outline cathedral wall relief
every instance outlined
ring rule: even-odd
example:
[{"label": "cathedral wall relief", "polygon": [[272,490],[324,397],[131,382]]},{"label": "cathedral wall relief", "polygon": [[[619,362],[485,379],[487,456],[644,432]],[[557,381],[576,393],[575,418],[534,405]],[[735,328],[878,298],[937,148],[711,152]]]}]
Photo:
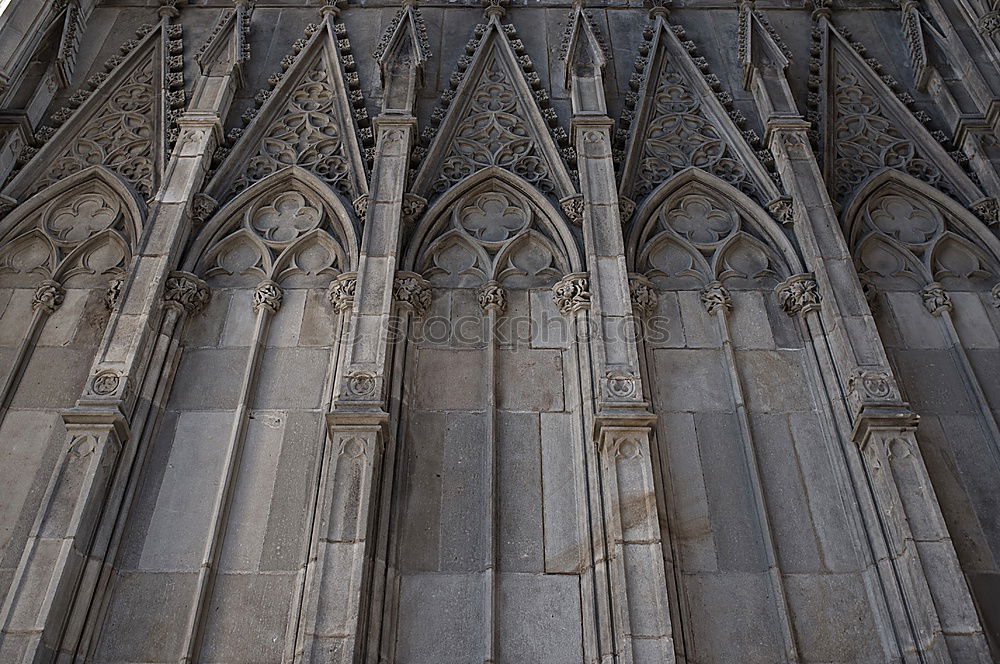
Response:
[{"label": "cathedral wall relief", "polygon": [[[980,610],[989,622],[995,610],[998,541],[996,535],[996,498],[991,477],[1000,469],[1000,431],[997,426],[998,398],[994,368],[1000,346],[995,283],[1000,266],[997,240],[992,232],[949,199],[893,172],[866,186],[846,213],[858,270],[871,301],[878,326],[899,379],[904,396],[922,416],[917,441],[954,542],[958,558]],[[926,543],[926,555],[933,556],[933,543]],[[922,378],[929,371],[936,377],[932,382]],[[904,448],[897,453],[904,457],[914,452]]]},{"label": "cathedral wall relief", "polygon": [[0,45],[0,662],[99,664],[884,664],[985,664],[1000,657],[1000,150],[1000,32],[984,1],[909,0],[903,3],[647,2],[377,2],[51,0],[40,13],[12,0],[24,43]]}]

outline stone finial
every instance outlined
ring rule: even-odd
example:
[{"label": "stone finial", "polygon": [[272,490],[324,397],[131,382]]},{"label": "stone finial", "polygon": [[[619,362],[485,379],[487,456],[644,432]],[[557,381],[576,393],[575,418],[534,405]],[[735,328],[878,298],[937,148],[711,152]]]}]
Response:
[{"label": "stone finial", "polygon": [[345,273],[340,275],[331,282],[328,291],[328,296],[331,303],[334,307],[336,311],[342,313],[353,308],[353,305],[357,281],[355,273]]},{"label": "stone finial", "polygon": [[192,273],[176,271],[170,274],[166,280],[163,297],[166,302],[178,304],[184,310],[187,315],[192,316],[202,311],[207,305],[211,298],[211,291],[207,284]]},{"label": "stone finial", "polygon": [[320,13],[323,18],[329,16],[334,19],[338,18],[342,9],[346,7],[347,3],[347,0],[324,0],[324,4],[320,9]]},{"label": "stone finial", "polygon": [[506,309],[507,303],[507,294],[505,288],[498,282],[494,280],[490,280],[480,286],[477,292],[477,299],[484,314],[493,311],[501,315]]},{"label": "stone finial", "polygon": [[932,282],[924,287],[920,292],[925,307],[933,316],[939,316],[946,311],[953,311],[953,305],[950,297],[941,284],[937,282]]},{"label": "stone finial", "polygon": [[430,283],[417,274],[406,272],[401,272],[396,275],[393,287],[393,296],[397,304],[411,310],[415,316],[420,317],[426,313],[430,306],[432,299],[432,293]]},{"label": "stone finial", "polygon": [[258,285],[253,294],[252,301],[254,313],[266,312],[274,315],[280,308],[283,297],[283,292],[279,284],[270,280],[265,280]]},{"label": "stone finial", "polygon": [[589,287],[589,276],[585,273],[576,273],[567,275],[553,286],[552,291],[553,300],[562,315],[566,316],[583,309],[589,308],[591,301],[591,295]]},{"label": "stone finial", "polygon": [[40,310],[50,315],[63,304],[65,297],[65,290],[59,283],[52,280],[45,280],[37,286],[32,299],[32,309],[36,311]]},{"label": "stone finial", "polygon": [[666,21],[669,17],[669,12],[672,5],[672,0],[650,0],[649,5],[649,10],[648,15],[651,20],[655,20],[657,17],[661,17]]},{"label": "stone finial", "polygon": [[733,305],[731,296],[727,288],[720,281],[713,281],[707,285],[701,290],[700,295],[702,303],[709,314],[724,313],[731,311]]},{"label": "stone finial", "polygon": [[804,315],[810,311],[819,309],[821,298],[816,281],[811,274],[798,274],[790,277],[775,288],[782,310],[789,316]]},{"label": "stone finial", "polygon": [[510,3],[510,0],[484,0],[485,14],[488,19],[495,17],[497,20],[504,18],[506,10]]}]

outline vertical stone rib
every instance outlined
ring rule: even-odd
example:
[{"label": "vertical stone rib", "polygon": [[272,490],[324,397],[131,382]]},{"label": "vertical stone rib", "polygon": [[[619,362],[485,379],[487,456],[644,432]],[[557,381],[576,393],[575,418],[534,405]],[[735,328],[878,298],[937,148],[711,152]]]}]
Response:
[{"label": "vertical stone rib", "polygon": [[497,329],[498,317],[506,308],[506,292],[497,281],[489,281],[479,288],[478,297],[483,313],[484,322],[486,359],[484,377],[486,392],[485,414],[486,450],[484,473],[486,488],[484,499],[484,519],[487,543],[485,564],[483,573],[484,647],[483,662],[491,664],[499,662],[499,522],[499,484],[498,397],[498,350]]},{"label": "vertical stone rib", "polygon": [[761,477],[759,454],[753,436],[737,361],[734,350],[728,315],[733,306],[727,289],[720,282],[712,282],[702,292],[702,299],[710,316],[715,317],[718,323],[727,372],[729,376],[745,462],[767,568],[766,574],[773,598],[777,621],[782,635],[785,662],[798,662],[799,658],[793,630],[787,596],[777,556],[774,533],[771,524]]},{"label": "vertical stone rib", "polygon": [[4,421],[18,386],[36,345],[39,336],[49,318],[64,301],[66,291],[57,282],[46,280],[37,287],[32,302],[33,316],[19,344],[9,372],[0,387],[0,425]]},{"label": "vertical stone rib", "polygon": [[117,512],[101,521],[70,615],[67,629],[60,646],[60,657],[93,657],[92,648],[96,647],[95,639],[104,620],[116,580],[113,573],[118,562],[118,556],[128,517],[143,477],[147,457],[169,393],[180,357],[180,331],[186,318],[200,312],[211,298],[206,284],[190,273],[176,272],[171,274],[164,291],[164,312],[143,387],[143,394],[148,396],[139,400],[139,409],[133,419],[136,444],[123,455],[117,474],[127,480],[114,483],[109,504],[120,506]]},{"label": "vertical stone rib", "polygon": [[[323,500],[328,467],[326,463],[329,440],[324,429],[320,434],[322,440],[318,450],[317,468],[306,519],[310,536],[305,539],[301,556],[301,563],[296,575],[290,613],[286,626],[284,661],[290,662],[301,661],[302,652],[299,648],[300,627],[309,582],[312,578],[318,554],[317,549],[320,536],[319,529],[322,522],[318,511]],[[337,311],[337,316],[326,382],[321,402],[329,408],[333,406],[334,388],[340,365],[344,334],[348,324],[354,300],[334,285],[343,278],[333,281],[329,295],[331,303]]]},{"label": "vertical stone rib", "polygon": [[941,289],[946,299],[946,305],[935,309],[928,307],[932,314],[939,318],[952,352],[960,368],[963,380],[976,402],[983,425],[986,430],[990,451],[1000,465],[1000,429],[987,398],[976,375],[953,319],[952,315],[953,305],[945,292]]},{"label": "vertical stone rib", "polygon": [[255,325],[233,417],[232,429],[226,442],[223,468],[210,519],[210,527],[196,582],[194,601],[189,616],[183,643],[182,663],[197,661],[204,635],[206,617],[228,524],[228,518],[240,465],[261,362],[266,345],[271,318],[279,310],[282,296],[280,286],[270,281],[264,281],[254,291],[253,304],[256,314]]}]

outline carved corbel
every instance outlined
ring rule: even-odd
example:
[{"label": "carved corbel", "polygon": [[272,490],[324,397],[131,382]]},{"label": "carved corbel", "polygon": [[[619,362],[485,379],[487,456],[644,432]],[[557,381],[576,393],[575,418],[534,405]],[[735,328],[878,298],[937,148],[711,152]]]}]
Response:
[{"label": "carved corbel", "polygon": [[700,299],[707,312],[711,315],[718,313],[727,313],[732,310],[733,305],[731,296],[727,288],[720,281],[713,281],[704,287],[700,292]]},{"label": "carved corbel", "polygon": [[46,280],[37,286],[32,299],[32,309],[36,311],[42,311],[49,315],[53,314],[63,303],[65,299],[65,290],[59,283],[52,280]]},{"label": "carved corbel", "polygon": [[357,282],[356,273],[344,273],[335,278],[331,283],[328,290],[328,297],[335,310],[340,313],[351,310],[353,306]]},{"label": "carved corbel", "polygon": [[775,291],[782,309],[788,316],[802,316],[811,311],[818,310],[822,299],[816,282],[812,274],[805,273],[791,276],[776,287]]},{"label": "carved corbel", "polygon": [[629,284],[630,298],[633,310],[635,314],[641,317],[648,317],[654,312],[658,304],[658,299],[651,283],[645,276],[637,274],[629,274]]},{"label": "carved corbel", "polygon": [[265,312],[271,314],[277,313],[280,308],[283,298],[283,291],[279,284],[270,280],[265,280],[258,285],[253,294],[252,299],[253,312],[258,313]]},{"label": "carved corbel", "polygon": [[490,280],[480,286],[477,292],[477,299],[484,314],[494,311],[499,315],[503,313],[506,309],[507,303],[507,296],[506,289],[498,282],[494,280]]},{"label": "carved corbel", "polygon": [[567,275],[553,286],[552,291],[553,300],[562,315],[568,316],[578,311],[589,308],[591,303],[591,295],[589,287],[589,275],[585,273],[573,273]]},{"label": "carved corbel", "polygon": [[187,315],[192,316],[202,311],[211,300],[211,291],[208,285],[191,272],[175,271],[170,274],[166,281],[163,295],[165,302],[174,304],[180,307]]},{"label": "carved corbel", "polygon": [[953,305],[950,297],[941,284],[937,282],[932,282],[921,289],[920,293],[925,307],[933,316],[941,316],[945,311],[949,312],[953,310]]},{"label": "carved corbel", "polygon": [[395,278],[393,288],[393,298],[398,305],[412,311],[415,316],[422,317],[430,307],[432,299],[432,292],[430,283],[418,274],[409,272],[398,272]]}]

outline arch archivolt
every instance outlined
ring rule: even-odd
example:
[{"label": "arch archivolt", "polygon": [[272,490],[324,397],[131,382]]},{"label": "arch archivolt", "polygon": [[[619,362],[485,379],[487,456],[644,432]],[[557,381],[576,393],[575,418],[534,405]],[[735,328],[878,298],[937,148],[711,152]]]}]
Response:
[{"label": "arch archivolt", "polygon": [[765,212],[732,186],[708,174],[690,169],[666,183],[651,195],[639,213],[627,246],[627,257],[631,267],[651,279],[661,288],[672,290],[697,289],[715,281],[736,288],[752,288],[766,283],[773,285],[789,275],[801,272],[801,263],[796,251],[782,231]]},{"label": "arch archivolt", "polygon": [[454,287],[474,287],[493,280],[509,284],[514,287],[530,287],[552,284],[563,275],[579,268],[580,261],[572,235],[561,217],[533,187],[498,169],[491,169],[470,177],[445,194],[425,216],[425,221],[415,232],[403,262],[405,268],[421,273],[436,285]]}]

